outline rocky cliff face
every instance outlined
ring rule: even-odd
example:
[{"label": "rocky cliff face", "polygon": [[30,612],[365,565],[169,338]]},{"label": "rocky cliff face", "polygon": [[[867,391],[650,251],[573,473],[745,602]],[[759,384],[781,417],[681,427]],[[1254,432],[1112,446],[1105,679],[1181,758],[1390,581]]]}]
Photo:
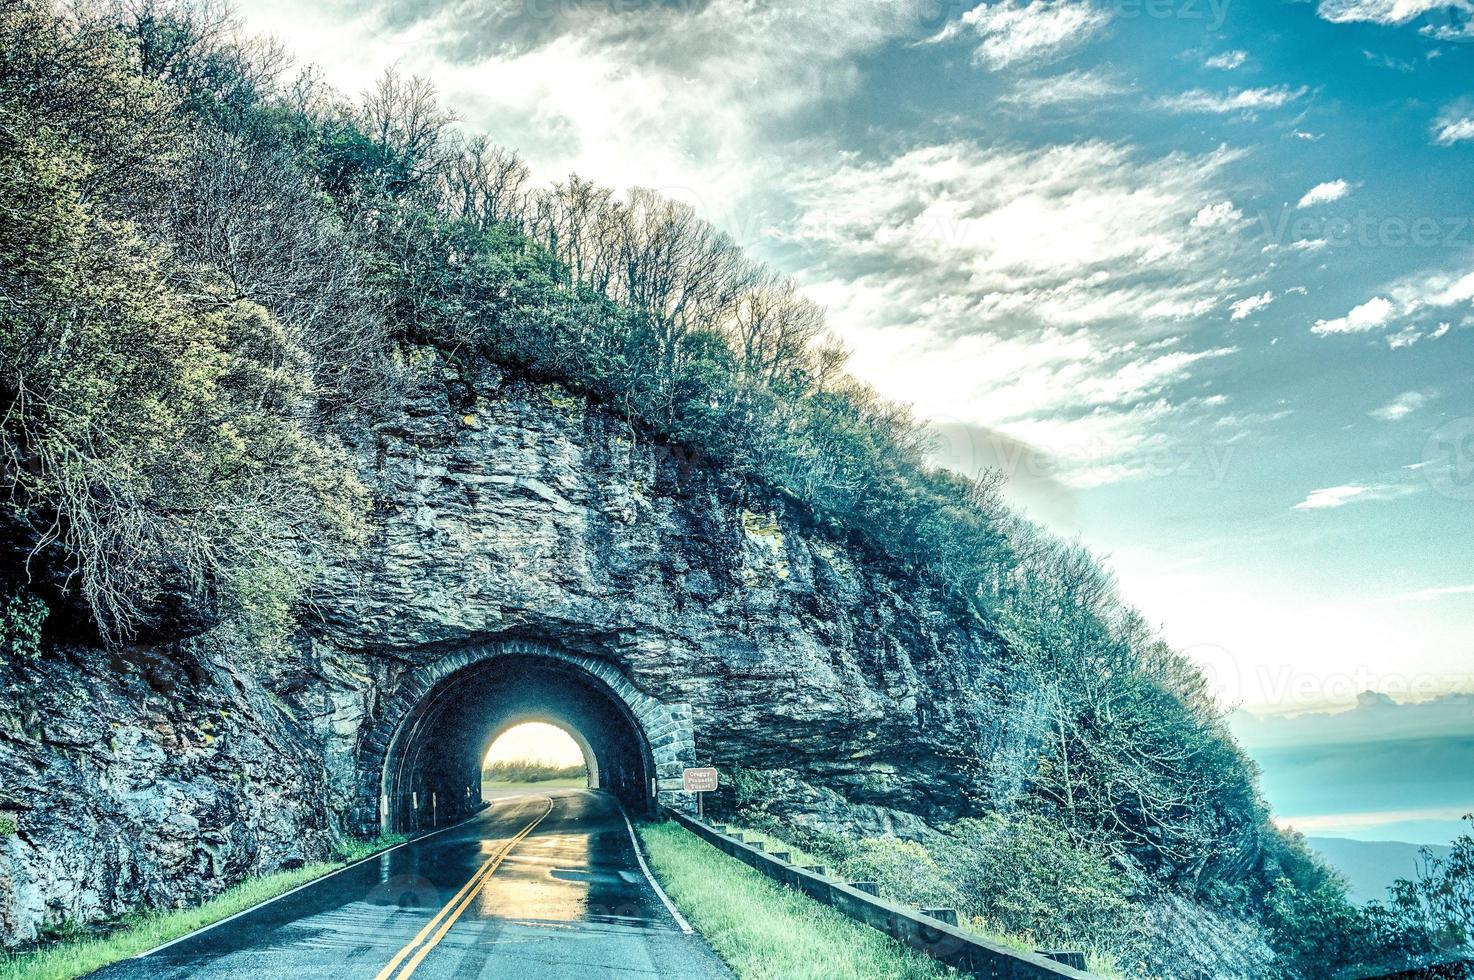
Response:
[{"label": "rocky cliff face", "polygon": [[690,706],[696,756],[704,763],[772,770],[785,788],[783,806],[821,826],[908,833],[958,814],[984,788],[978,763],[997,749],[1002,669],[985,624],[960,619],[924,587],[821,528],[771,493],[740,484],[557,388],[510,381],[488,368],[467,377],[433,351],[413,355],[402,410],[353,446],[376,501],[371,545],[313,590],[313,617],[284,651],[271,655],[220,631],[173,644],[120,651],[59,649],[38,664],[0,666],[0,936],[14,944],[66,920],[96,920],[142,902],[165,905],[199,899],[241,877],[324,857],[354,807],[363,732],[411,671],[468,644],[520,637],[606,658],[652,699]]}]

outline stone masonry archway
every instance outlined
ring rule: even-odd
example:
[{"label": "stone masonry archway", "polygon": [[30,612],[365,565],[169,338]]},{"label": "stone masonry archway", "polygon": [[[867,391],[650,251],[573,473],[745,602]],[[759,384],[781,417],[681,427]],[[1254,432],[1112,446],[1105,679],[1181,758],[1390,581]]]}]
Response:
[{"label": "stone masonry archway", "polygon": [[516,719],[549,721],[573,733],[586,754],[599,786],[617,795],[635,812],[650,812],[658,801],[678,807],[686,803],[680,788],[681,769],[695,762],[690,706],[666,704],[644,693],[611,661],[533,641],[512,640],[458,649],[408,674],[383,703],[377,717],[364,727],[357,749],[358,797],[356,822],[361,833],[415,831],[457,820],[481,806],[480,765],[491,739]]}]

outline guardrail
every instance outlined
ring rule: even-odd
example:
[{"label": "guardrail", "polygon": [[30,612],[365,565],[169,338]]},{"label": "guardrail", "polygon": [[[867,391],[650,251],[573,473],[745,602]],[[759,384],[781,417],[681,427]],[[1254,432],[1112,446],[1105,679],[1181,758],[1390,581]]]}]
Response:
[{"label": "guardrail", "polygon": [[[788,852],[768,852],[760,846],[752,846],[688,814],[666,808],[666,815],[714,846],[764,874],[969,975],[990,980],[1055,980],[1059,978],[1093,979],[1095,975],[1084,972],[1083,953],[1032,953],[1003,946],[957,928],[953,910],[929,910],[941,914],[952,912],[952,922],[879,897],[872,882],[844,882],[826,875],[822,867],[802,867],[790,863]],[[1071,959],[1080,966],[1065,965]],[[1067,962],[1049,958],[1056,955]]]}]

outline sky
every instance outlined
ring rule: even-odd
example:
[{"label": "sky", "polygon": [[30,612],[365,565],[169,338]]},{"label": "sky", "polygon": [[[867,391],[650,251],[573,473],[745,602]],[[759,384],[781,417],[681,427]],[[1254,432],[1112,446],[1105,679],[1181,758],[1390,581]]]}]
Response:
[{"label": "sky", "polygon": [[1399,704],[1383,695],[1364,693],[1352,710],[1263,716],[1240,710],[1229,718],[1234,734],[1261,769],[1260,786],[1273,805],[1275,822],[1309,835],[1447,845],[1459,834],[1474,831],[1464,816],[1474,811],[1474,695],[1450,695],[1414,704]]},{"label": "sky", "polygon": [[574,739],[562,728],[543,722],[525,722],[510,727],[496,738],[488,750],[484,765],[500,762],[538,762],[561,767],[584,764],[584,756]]},{"label": "sky", "polygon": [[1098,551],[1118,575],[1124,595],[1206,670],[1222,701],[1268,712],[1350,703],[1365,689],[1417,701],[1474,685],[1474,58],[1474,0],[1000,0],[829,0],[822,4],[735,0],[241,0],[246,28],[274,35],[343,92],[360,93],[388,66],[432,79],[464,125],[518,151],[545,182],[576,173],[614,187],[649,186],[689,203],[751,251],[797,279],[852,350],[851,371],[936,424],[939,462],[964,470],[1003,466],[1013,500],[1037,521]]}]

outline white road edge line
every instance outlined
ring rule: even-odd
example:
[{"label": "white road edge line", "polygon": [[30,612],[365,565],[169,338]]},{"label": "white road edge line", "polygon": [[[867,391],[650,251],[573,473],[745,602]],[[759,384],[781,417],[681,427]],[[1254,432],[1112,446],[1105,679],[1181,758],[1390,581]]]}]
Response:
[{"label": "white road edge line", "polygon": [[655,892],[676,922],[682,932],[686,934],[692,934],[694,930],[678,910],[653,875],[643,856],[641,846],[626,812],[621,804],[621,812],[628,830],[639,866]]},{"label": "white road edge line", "polygon": [[424,835],[407,840],[361,859],[320,877],[316,878],[217,921],[206,925],[132,957],[130,959],[142,959],[163,951],[179,943],[197,936],[334,877],[369,861],[375,860],[409,844],[416,843],[458,827],[484,812],[496,803],[495,799],[487,807],[456,823]]}]

